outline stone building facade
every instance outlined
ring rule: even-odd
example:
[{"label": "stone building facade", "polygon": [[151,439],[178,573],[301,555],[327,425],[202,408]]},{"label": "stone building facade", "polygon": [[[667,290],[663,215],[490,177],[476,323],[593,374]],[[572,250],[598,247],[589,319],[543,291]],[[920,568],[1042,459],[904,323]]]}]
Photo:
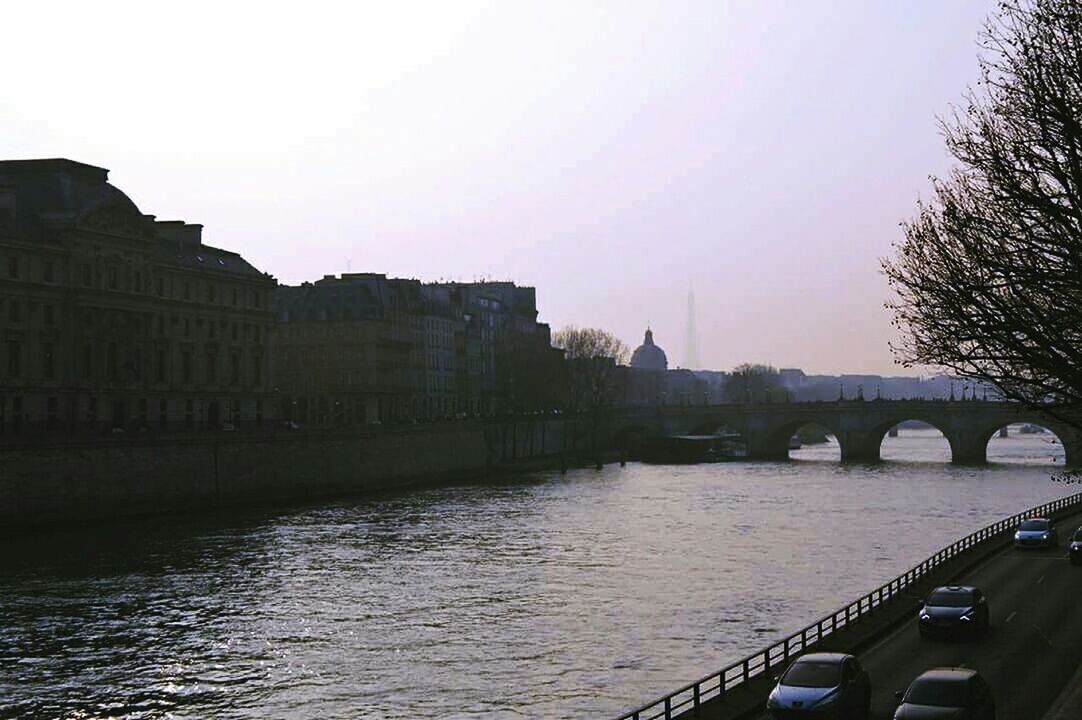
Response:
[{"label": "stone building facade", "polygon": [[555,381],[532,372],[535,366],[553,367],[563,356],[551,347],[548,326],[538,322],[534,288],[520,288],[511,283],[426,283],[371,273],[352,273],[295,286],[279,286],[276,298],[275,370],[283,397],[282,416],[296,423],[349,425],[358,423],[428,421],[542,408],[530,397],[553,387]]},{"label": "stone building facade", "polygon": [[269,423],[275,415],[270,360],[271,295],[276,283],[235,253],[204,245],[201,225],[159,220],[143,214],[123,192],[108,183],[108,170],[64,159],[0,161],[0,435],[37,432],[76,434],[113,430],[136,431],[190,430]]}]

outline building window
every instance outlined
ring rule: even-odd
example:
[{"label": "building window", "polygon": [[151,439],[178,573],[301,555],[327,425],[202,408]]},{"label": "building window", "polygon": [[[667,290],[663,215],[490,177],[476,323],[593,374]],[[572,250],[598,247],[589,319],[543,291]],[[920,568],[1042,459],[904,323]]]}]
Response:
[{"label": "building window", "polygon": [[19,258],[16,256],[9,256],[8,261],[8,274],[9,278],[16,279],[19,277]]},{"label": "building window", "polygon": [[140,398],[139,403],[139,419],[140,427],[144,428],[148,426],[148,400],[145,398]]},{"label": "building window", "polygon": [[232,290],[232,304],[235,308],[238,304],[239,300],[238,290],[234,287]]},{"label": "building window", "polygon": [[18,300],[9,300],[9,322],[16,323],[20,321],[20,304]]},{"label": "building window", "polygon": [[189,318],[185,317],[183,321],[184,333],[184,337],[190,337],[191,333],[191,324]]},{"label": "building window", "polygon": [[23,420],[23,406],[22,397],[13,397],[12,408],[13,431],[17,433],[21,431]]},{"label": "building window", "polygon": [[56,397],[48,397],[46,402],[47,416],[47,430],[55,430],[57,423],[57,413],[58,403]]},{"label": "building window", "polygon": [[183,300],[191,300],[191,286],[189,281],[185,281],[183,284]]},{"label": "building window", "polygon": [[47,260],[44,262],[43,273],[43,277],[44,281],[50,283],[54,281],[54,266],[52,260]]},{"label": "building window", "polygon": [[166,382],[166,369],[165,365],[166,361],[166,352],[162,349],[157,349],[157,356],[156,368],[157,372],[157,382],[162,383]]},{"label": "building window", "polygon": [[89,342],[83,345],[83,349],[82,376],[84,380],[89,380],[92,378],[93,370],[93,360],[92,346]]},{"label": "building window", "polygon": [[42,348],[42,377],[46,380],[50,380],[54,379],[55,372],[54,351],[54,347],[52,343],[43,343]]},{"label": "building window", "polygon": [[237,343],[239,334],[238,329],[238,325],[235,321],[232,325],[232,341]]},{"label": "building window", "polygon": [[90,263],[86,263],[82,265],[83,279],[83,285],[89,288],[92,284],[92,269]]},{"label": "building window", "polygon": [[43,321],[44,325],[49,326],[53,326],[55,321],[54,314],[54,306],[47,304],[43,306]]},{"label": "building window", "polygon": [[240,369],[241,365],[239,353],[235,352],[231,354],[231,375],[230,384],[234,386],[239,386],[241,382],[240,375]]},{"label": "building window", "polygon": [[108,289],[113,290],[117,290],[117,269],[114,265],[107,268],[107,285]]},{"label": "building window", "polygon": [[159,401],[159,423],[160,429],[164,430],[167,428],[168,418],[168,401],[164,398]]},{"label": "building window", "polygon": [[185,399],[185,427],[190,430],[194,428],[194,410],[193,412],[194,404],[192,399]]},{"label": "building window", "polygon": [[255,387],[262,385],[262,358],[258,355],[254,355],[252,358],[252,381]]},{"label": "building window", "polygon": [[216,298],[215,286],[212,282],[208,281],[207,286],[207,298],[208,302],[213,303]]},{"label": "building window", "polygon": [[187,350],[181,351],[181,358],[182,380],[183,383],[192,383],[192,363],[191,352]]},{"label": "building window", "polygon": [[21,366],[21,350],[19,341],[13,340],[7,341],[8,353],[8,373],[9,377],[16,378],[20,376]]},{"label": "building window", "polygon": [[207,383],[212,385],[217,383],[217,360],[216,353],[212,351],[208,351],[206,355],[206,379]]},{"label": "building window", "polygon": [[115,342],[109,342],[107,348],[106,372],[108,380],[116,380],[118,375],[118,365],[117,346]]},{"label": "building window", "polygon": [[164,278],[160,277],[157,280],[157,293],[159,297],[165,297],[165,287]]},{"label": "building window", "polygon": [[134,287],[134,292],[138,293],[142,292],[141,277],[141,272],[135,272],[133,281]]}]

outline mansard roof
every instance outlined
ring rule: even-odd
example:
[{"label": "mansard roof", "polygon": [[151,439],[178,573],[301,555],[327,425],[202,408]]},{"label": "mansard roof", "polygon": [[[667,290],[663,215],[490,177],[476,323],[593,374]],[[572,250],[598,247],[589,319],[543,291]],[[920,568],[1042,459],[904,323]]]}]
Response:
[{"label": "mansard roof", "polygon": [[0,186],[14,192],[15,198],[15,232],[18,239],[33,243],[46,241],[46,229],[53,225],[68,226],[148,243],[156,262],[190,270],[267,277],[237,253],[201,244],[201,226],[176,221],[156,222],[153,215],[145,215],[125,193],[108,182],[108,170],[63,158],[46,159],[0,161]]}]

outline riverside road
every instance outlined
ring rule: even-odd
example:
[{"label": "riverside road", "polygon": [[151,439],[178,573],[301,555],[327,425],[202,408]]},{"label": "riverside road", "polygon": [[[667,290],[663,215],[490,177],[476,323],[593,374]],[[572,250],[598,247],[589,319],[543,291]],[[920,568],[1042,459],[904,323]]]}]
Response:
[{"label": "riverside road", "polygon": [[[1082,514],[1060,522],[1061,547],[1054,550],[1003,550],[957,580],[961,584],[971,584],[981,588],[989,599],[991,628],[982,639],[931,639],[919,637],[915,616],[859,654],[872,682],[872,720],[890,719],[896,706],[894,691],[903,690],[921,671],[938,666],[957,666],[977,669],[990,683],[997,706],[996,720],[1040,720],[1082,663],[1082,612],[1077,611],[1082,600],[1082,567],[1072,566],[1067,559],[1065,537],[1082,522]],[[769,718],[765,712],[758,717]]]}]

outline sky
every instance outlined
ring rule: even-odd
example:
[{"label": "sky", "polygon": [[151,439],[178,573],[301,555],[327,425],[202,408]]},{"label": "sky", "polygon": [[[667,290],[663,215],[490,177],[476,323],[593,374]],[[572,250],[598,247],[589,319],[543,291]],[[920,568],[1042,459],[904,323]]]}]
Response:
[{"label": "sky", "polygon": [[934,176],[951,167],[935,122],[977,80],[977,33],[995,0],[825,0],[444,2],[99,2],[12,3],[4,9],[5,36],[0,53],[0,158],[65,157],[110,169],[110,180],[148,214],[203,224],[205,243],[234,250],[287,285],[353,270],[431,281],[491,279],[536,286],[542,322],[605,328],[635,348],[649,323],[673,367],[683,365],[689,289],[695,294],[700,366],[715,370],[755,361],[817,373],[918,374],[893,362],[888,287],[879,269]]}]

